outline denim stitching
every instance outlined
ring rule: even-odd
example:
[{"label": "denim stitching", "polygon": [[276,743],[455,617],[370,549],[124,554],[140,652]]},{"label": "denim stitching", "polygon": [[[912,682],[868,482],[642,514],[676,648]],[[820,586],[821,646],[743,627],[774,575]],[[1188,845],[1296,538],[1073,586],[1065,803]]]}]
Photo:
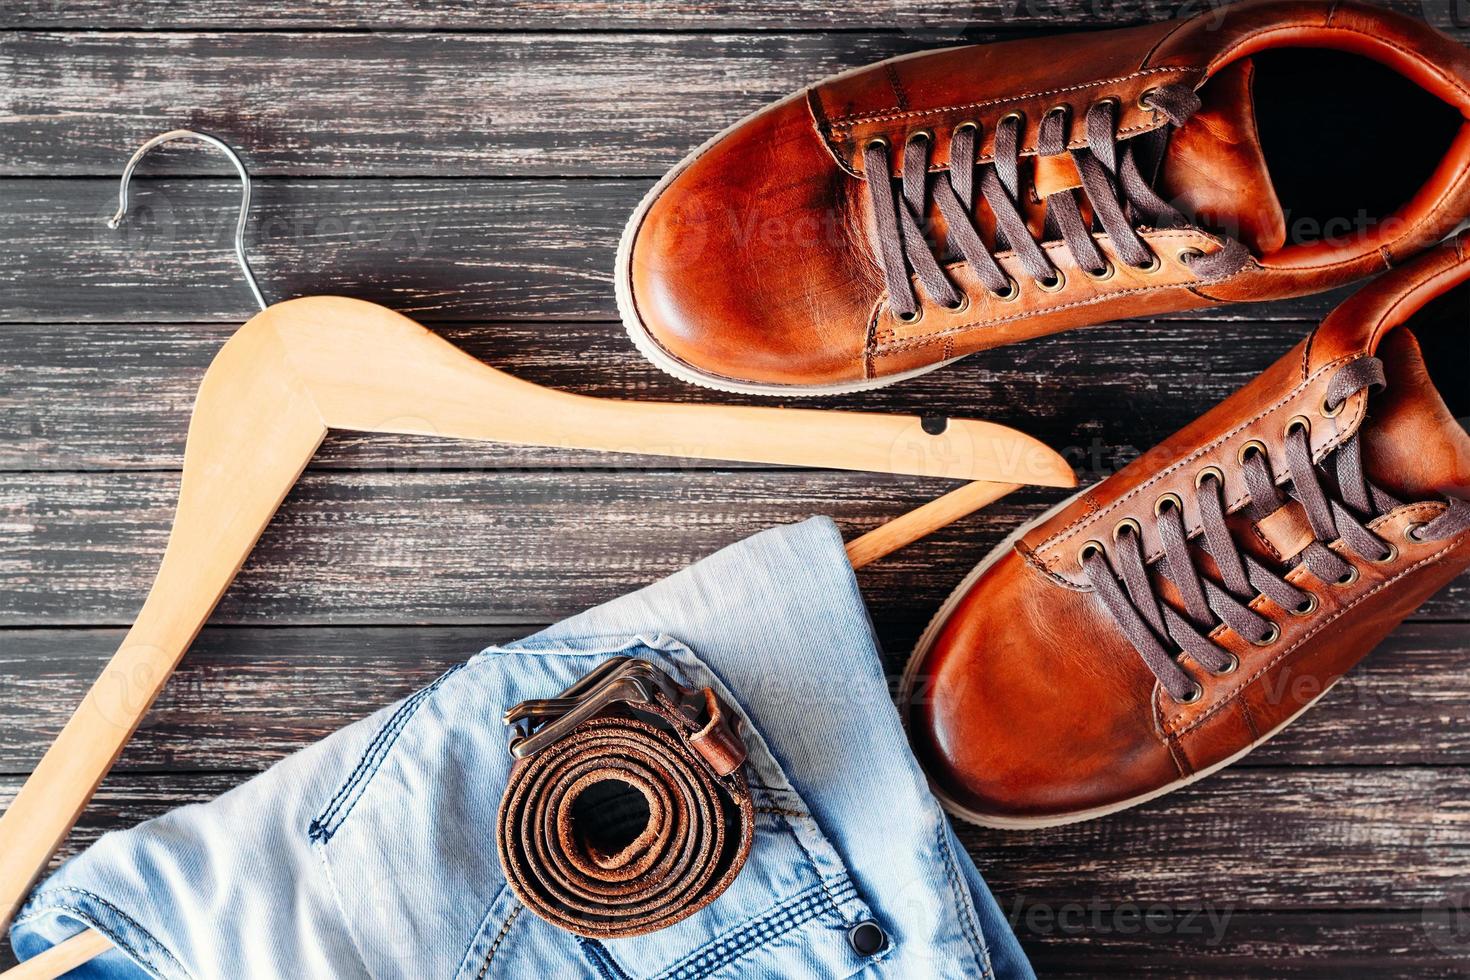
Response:
[{"label": "denim stitching", "polygon": [[[739,960],[761,946],[821,915],[825,906],[830,905],[830,897],[814,894],[815,888],[809,888],[784,904],[734,932],[718,938],[660,975],[671,980],[691,980],[708,975]],[[855,889],[849,881],[847,888],[855,893]]]},{"label": "denim stitching", "polygon": [[[776,814],[790,836],[806,856],[814,871],[821,867],[806,844],[785,815],[781,814]],[[818,880],[834,912],[841,918],[839,904],[828,887],[827,879],[818,872]],[[817,831],[821,833],[820,826]],[[851,885],[850,878],[847,883]]]},{"label": "denim stitching", "polygon": [[[322,813],[312,821],[308,829],[309,840],[327,843],[350,814],[360,796],[352,794],[367,781],[380,767],[398,736],[423,702],[454,674],[463,668],[465,664],[458,664],[447,671],[427,687],[419,691],[404,702],[369,744],[357,765]],[[337,813],[349,796],[353,797],[343,813]]]},{"label": "denim stitching", "polygon": [[[185,977],[193,976],[165,945],[161,942],[144,926],[113,903],[88,890],[73,886],[58,886],[37,897],[39,901],[45,901],[45,894],[56,893],[68,893],[86,898],[114,915],[125,925],[139,934],[150,943]],[[71,912],[101,931],[121,949],[134,954],[137,958],[146,962],[151,958],[134,948],[134,944],[118,941],[119,937],[110,934],[114,930],[105,930],[99,924],[91,921],[95,916],[88,910],[77,905],[65,903],[44,906],[36,912],[20,917],[14,924],[20,925],[53,911]]]},{"label": "denim stitching", "polygon": [[988,946],[984,941],[979,927],[972,917],[973,904],[963,890],[950,846],[945,834],[945,828],[942,817],[937,829],[937,840],[945,866],[946,872],[956,903],[963,928],[972,946],[972,950],[976,955],[977,964],[981,967],[983,977],[988,980],[994,976],[988,952]]},{"label": "denim stitching", "polygon": [[604,945],[597,940],[581,937],[577,937],[578,942],[587,958],[598,972],[602,980],[631,980],[627,973],[621,969]]},{"label": "denim stitching", "polygon": [[477,975],[475,980],[484,980],[491,962],[514,922],[524,907],[518,904],[506,919],[491,946]]}]

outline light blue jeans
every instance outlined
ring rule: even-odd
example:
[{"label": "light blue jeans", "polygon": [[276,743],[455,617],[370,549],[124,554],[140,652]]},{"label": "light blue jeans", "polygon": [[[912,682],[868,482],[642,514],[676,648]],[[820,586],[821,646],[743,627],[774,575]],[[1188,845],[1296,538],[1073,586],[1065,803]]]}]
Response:
[{"label": "light blue jeans", "polygon": [[[756,535],[646,589],[601,606],[511,646],[486,650],[405,700],[326,738],[209,804],[187,806],[128,831],[109,834],[42,884],[11,930],[18,956],[29,957],[90,925],[118,944],[73,977],[264,978],[659,978],[1029,977],[1033,975],[996,904],[930,793],[901,730],[867,613],[834,524],[818,519]],[[749,775],[758,811],[753,850],[740,876],[714,903],[667,929],[638,938],[592,941],[568,934],[522,911],[497,865],[494,820],[511,763],[500,713],[522,699],[554,696],[614,653],[649,659],[693,687],[710,686],[745,714]],[[889,941],[877,954],[861,955],[848,941],[849,928],[868,919],[882,927]]]}]

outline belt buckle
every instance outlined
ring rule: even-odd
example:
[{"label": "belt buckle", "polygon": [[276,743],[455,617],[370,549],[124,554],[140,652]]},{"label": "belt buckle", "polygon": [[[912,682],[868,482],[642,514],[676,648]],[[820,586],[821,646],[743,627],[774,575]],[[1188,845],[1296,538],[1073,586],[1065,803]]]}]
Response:
[{"label": "belt buckle", "polygon": [[670,706],[696,733],[678,732],[722,776],[744,762],[744,741],[739,737],[740,720],[710,688],[699,692],[686,687],[651,662],[623,655],[607,660],[554,698],[524,700],[504,713],[503,721],[511,730],[508,749],[513,758],[524,761],[552,745],[568,733],[616,702],[651,711]]}]

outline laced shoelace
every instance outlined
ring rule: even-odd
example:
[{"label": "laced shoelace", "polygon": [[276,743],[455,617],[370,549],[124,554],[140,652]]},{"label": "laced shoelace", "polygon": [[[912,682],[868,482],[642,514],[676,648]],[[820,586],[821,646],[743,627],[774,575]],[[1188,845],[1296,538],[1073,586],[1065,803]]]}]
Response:
[{"label": "laced shoelace", "polygon": [[[1151,569],[1145,557],[1137,523],[1126,519],[1115,532],[1110,566],[1105,546],[1095,540],[1084,544],[1078,556],[1085,575],[1115,621],[1173,700],[1187,704],[1198,700],[1204,692],[1170,650],[1186,653],[1199,665],[1219,675],[1235,671],[1239,660],[1207,637],[1220,622],[1259,647],[1277,641],[1281,627],[1248,605],[1258,596],[1268,597],[1279,607],[1301,617],[1313,614],[1320,604],[1316,595],[1290,582],[1237,545],[1228,526],[1222,472],[1214,467],[1204,470],[1195,482],[1202,529],[1197,544],[1213,561],[1222,582],[1204,577],[1196,566],[1178,495],[1166,495],[1156,506],[1156,522],[1163,553]],[[1305,512],[1314,539],[1289,565],[1302,565],[1322,583],[1346,588],[1358,580],[1359,569],[1327,545],[1337,541],[1365,561],[1384,563],[1397,559],[1398,547],[1375,534],[1365,524],[1402,505],[1366,479],[1357,432],[1318,465],[1313,462],[1306,419],[1292,419],[1285,440],[1290,485],[1289,499],[1275,483],[1264,445],[1252,442],[1239,457],[1249,496],[1245,514],[1259,522],[1293,499]],[[1329,412],[1360,390],[1386,386],[1382,361],[1365,357],[1342,367],[1330,382],[1325,407]],[[1451,498],[1449,508],[1430,522],[1411,525],[1405,533],[1416,542],[1448,539],[1470,528],[1470,502]],[[1164,579],[1173,587],[1183,611],[1177,611],[1159,597]]]},{"label": "laced shoelace", "polygon": [[[910,135],[904,146],[900,194],[895,197],[892,179],[873,178],[891,173],[888,141],[878,137],[867,144],[863,155],[880,259],[893,313],[907,323],[917,319],[922,309],[913,283],[916,276],[928,297],[955,312],[967,308],[967,298],[949,279],[924,232],[930,196],[947,224],[949,252],[967,262],[985,287],[1003,301],[1018,298],[1021,287],[1000,267],[995,255],[1011,250],[1041,290],[1057,291],[1066,280],[1030,229],[1021,211],[1020,140],[1024,119],[1014,112],[1000,120],[995,131],[993,163],[966,167],[955,162],[975,160],[980,131],[976,123],[962,123],[951,136],[950,166],[931,175],[928,162],[934,139],[926,130]],[[1070,151],[1096,224],[1110,238],[1120,258],[1137,269],[1156,272],[1161,261],[1139,233],[1142,228],[1195,228],[1185,215],[1161,197],[1144,174],[1156,171],[1172,129],[1181,126],[1201,107],[1199,97],[1186,85],[1168,85],[1145,92],[1139,103],[1164,114],[1169,124],[1121,142],[1117,139],[1118,100],[1108,98],[1090,105],[1084,120],[1087,146]],[[1097,280],[1110,279],[1115,269],[1097,243],[1082,213],[1076,187],[1047,195],[1043,241],[1062,240],[1078,267]],[[1224,248],[1208,255],[1193,253],[1182,258],[1195,274],[1208,280],[1235,273],[1250,257],[1242,244],[1226,238]],[[1068,106],[1056,106],[1043,117],[1038,134],[1038,155],[1045,157],[1067,153]],[[994,217],[997,241],[994,250],[985,245],[973,221],[977,173],[979,194]]]}]

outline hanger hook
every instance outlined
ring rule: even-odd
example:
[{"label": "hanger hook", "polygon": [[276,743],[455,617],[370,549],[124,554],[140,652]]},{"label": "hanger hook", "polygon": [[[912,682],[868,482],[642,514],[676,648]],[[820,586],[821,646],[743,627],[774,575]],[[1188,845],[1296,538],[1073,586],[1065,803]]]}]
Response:
[{"label": "hanger hook", "polygon": [[183,139],[193,139],[209,144],[223,153],[234,166],[242,185],[241,201],[234,236],[234,250],[243,275],[262,311],[268,308],[245,253],[244,239],[251,199],[251,181],[245,166],[232,148],[218,138],[201,132],[184,129],[176,129],[155,136],[140,146],[127,163],[122,174],[119,192],[119,205],[116,213],[107,222],[109,227],[116,229],[124,218],[129,206],[129,183],[136,166],[153,149],[165,143]]}]

